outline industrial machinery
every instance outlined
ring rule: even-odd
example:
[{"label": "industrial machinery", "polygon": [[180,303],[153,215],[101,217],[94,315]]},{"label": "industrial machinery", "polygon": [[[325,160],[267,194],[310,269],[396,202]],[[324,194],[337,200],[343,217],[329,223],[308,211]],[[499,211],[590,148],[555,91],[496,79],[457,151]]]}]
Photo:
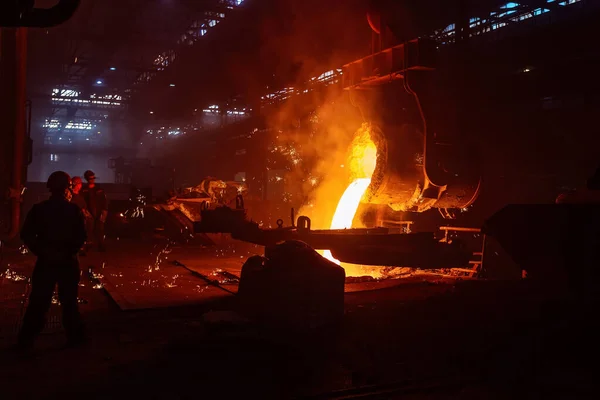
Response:
[{"label": "industrial machinery", "polygon": [[[376,147],[376,165],[363,201],[372,205],[386,205],[397,211],[423,212],[433,208],[438,209],[445,218],[452,218],[454,210],[470,206],[476,200],[480,186],[480,171],[476,158],[462,135],[460,122],[450,118],[457,111],[444,106],[453,102],[440,101],[440,92],[436,84],[439,75],[436,71],[438,53],[435,41],[418,39],[410,41],[378,51],[367,57],[343,66],[342,85],[353,103],[368,122],[371,139]],[[292,211],[291,225],[284,228],[282,219],[277,222],[278,228],[265,229],[247,218],[241,194],[235,207],[202,208],[199,218],[194,218],[194,233],[230,233],[232,238],[264,246],[268,246],[288,240],[300,240],[315,249],[331,251],[332,256],[342,262],[364,265],[387,266],[403,266],[427,269],[467,267],[472,260],[473,254],[458,240],[439,240],[433,232],[408,233],[388,228],[312,230],[310,218],[302,216],[296,221]],[[375,35],[383,35],[368,19]]]},{"label": "industrial machinery", "polygon": [[423,269],[454,268],[468,266],[472,255],[459,240],[449,241],[436,239],[434,233],[403,233],[386,228],[362,229],[312,230],[310,218],[301,215],[295,222],[294,210],[291,214],[291,226],[285,227],[282,219],[277,220],[277,228],[267,229],[262,228],[255,222],[247,219],[242,196],[238,196],[236,208],[224,207],[202,210],[200,220],[194,223],[194,233],[228,233],[235,239],[263,246],[271,246],[284,241],[297,240],[305,243],[314,249],[329,250],[335,258],[342,262],[363,265],[388,266],[404,266]]},{"label": "industrial machinery", "polygon": [[239,194],[245,193],[247,191],[247,187],[244,183],[232,181],[225,181],[212,177],[207,177],[198,185],[183,189],[183,193],[177,198],[182,200],[192,198],[207,198],[209,202],[217,204],[225,204],[231,202]]},{"label": "industrial machinery", "polygon": [[[396,211],[422,212],[436,207],[446,218],[452,217],[451,210],[466,208],[474,202],[479,192],[480,184],[480,169],[477,162],[477,154],[469,146],[461,131],[462,127],[445,104],[453,104],[440,100],[445,95],[436,84],[437,51],[435,42],[427,40],[412,40],[343,66],[343,87],[372,124],[371,136],[377,147],[377,163],[365,201],[371,204],[386,204]],[[381,112],[379,104],[385,103],[387,112]]]},{"label": "industrial machinery", "polygon": [[160,203],[153,206],[157,210],[170,212],[175,210],[187,218],[190,222],[199,221],[201,210],[211,209],[234,204],[236,197],[246,192],[247,186],[243,183],[231,181],[225,181],[211,177],[207,177],[198,185],[182,189],[179,193],[173,193],[173,196],[164,204]]}]

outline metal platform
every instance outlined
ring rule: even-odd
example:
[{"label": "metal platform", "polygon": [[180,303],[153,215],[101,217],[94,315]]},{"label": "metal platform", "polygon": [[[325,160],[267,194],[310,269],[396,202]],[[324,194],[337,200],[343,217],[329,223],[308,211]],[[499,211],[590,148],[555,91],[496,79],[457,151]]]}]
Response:
[{"label": "metal platform", "polygon": [[345,90],[354,89],[362,89],[378,85],[387,83],[392,80],[402,79],[407,71],[414,70],[435,70],[436,44],[434,41],[423,39],[416,39],[403,44],[398,45],[358,60],[352,62],[343,66],[342,71],[342,85]]},{"label": "metal platform", "polygon": [[200,221],[194,223],[194,232],[199,233],[216,232],[231,233],[231,238],[263,246],[270,246],[285,241],[296,240],[301,241],[318,250],[330,250],[335,258],[342,262],[365,265],[384,266],[403,266],[415,268],[430,269],[468,267],[472,254],[464,248],[458,240],[451,243],[438,241],[433,232],[413,233],[391,233],[389,228],[331,230],[312,230],[310,219],[306,217],[299,217],[296,225],[284,228],[282,219],[277,221],[278,229],[262,229],[257,223],[247,220],[245,210],[223,207],[218,209],[202,211]]}]

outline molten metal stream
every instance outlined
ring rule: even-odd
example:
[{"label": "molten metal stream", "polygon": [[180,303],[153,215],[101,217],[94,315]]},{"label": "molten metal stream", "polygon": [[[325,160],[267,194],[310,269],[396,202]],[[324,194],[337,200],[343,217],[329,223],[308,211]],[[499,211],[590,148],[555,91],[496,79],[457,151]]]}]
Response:
[{"label": "molten metal stream", "polygon": [[[351,228],[353,220],[361,200],[371,181],[371,178],[361,178],[353,181],[344,192],[338,204],[329,229],[344,229]],[[340,266],[340,261],[334,258],[329,250],[325,250],[323,254],[324,257]]]},{"label": "molten metal stream", "polygon": [[[371,178],[374,172],[377,161],[377,148],[371,137],[371,126],[365,122],[356,132],[350,146],[347,165],[349,166],[350,178],[352,181],[346,189],[339,201],[330,225],[330,229],[346,229],[351,228],[360,203],[371,182]],[[326,250],[322,252],[323,257],[341,266],[340,261],[334,258],[330,250]],[[348,271],[349,265],[341,265]]]}]

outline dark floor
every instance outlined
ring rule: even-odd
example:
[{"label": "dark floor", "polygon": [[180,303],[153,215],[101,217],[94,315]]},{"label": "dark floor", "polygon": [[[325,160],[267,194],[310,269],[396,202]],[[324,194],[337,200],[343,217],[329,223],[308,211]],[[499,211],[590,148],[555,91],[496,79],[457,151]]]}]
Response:
[{"label": "dark floor", "polygon": [[[92,253],[82,259],[81,307],[88,325],[91,343],[83,349],[61,350],[64,338],[58,317],[58,305],[52,307],[47,328],[30,357],[17,356],[8,350],[15,336],[29,284],[19,278],[29,275],[34,258],[14,252],[4,252],[0,272],[4,272],[0,287],[2,306],[0,321],[2,399],[55,398],[153,398],[168,399],[191,398],[294,398],[310,396],[317,398],[459,398],[463,399],[514,398],[596,398],[593,361],[597,359],[597,328],[587,321],[588,309],[544,296],[527,281],[462,281],[422,275],[398,280],[347,285],[345,320],[339,330],[309,334],[257,326],[235,314],[235,283],[223,277],[222,270],[237,275],[245,258],[260,251],[252,246],[223,244],[218,248],[164,246],[163,241],[139,242],[114,241],[107,253]],[[206,283],[203,277],[221,282],[220,288]]]}]

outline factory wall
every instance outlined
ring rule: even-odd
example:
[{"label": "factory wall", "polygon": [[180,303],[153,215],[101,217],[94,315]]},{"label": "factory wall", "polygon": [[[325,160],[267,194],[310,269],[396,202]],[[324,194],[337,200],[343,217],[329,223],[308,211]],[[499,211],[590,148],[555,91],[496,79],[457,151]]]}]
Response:
[{"label": "factory wall", "polygon": [[86,170],[91,170],[95,172],[99,183],[114,183],[114,171],[109,168],[109,163],[110,155],[103,153],[98,154],[90,153],[60,152],[41,152],[34,154],[32,162],[28,169],[28,180],[31,182],[45,182],[51,173],[58,170],[62,170],[68,173],[72,176],[82,176]]}]

